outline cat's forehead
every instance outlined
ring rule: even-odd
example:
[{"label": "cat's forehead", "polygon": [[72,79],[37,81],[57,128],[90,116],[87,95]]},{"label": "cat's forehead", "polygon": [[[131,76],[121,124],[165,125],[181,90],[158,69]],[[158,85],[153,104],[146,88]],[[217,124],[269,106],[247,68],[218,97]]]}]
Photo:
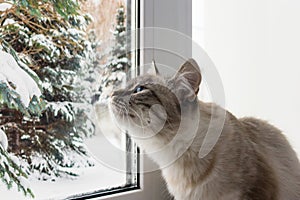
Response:
[{"label": "cat's forehead", "polygon": [[146,74],[148,75],[139,76],[130,80],[127,84],[127,88],[128,86],[129,88],[137,85],[141,85],[154,84],[160,84],[165,85],[165,81],[164,78],[163,78],[159,76],[150,75]]}]

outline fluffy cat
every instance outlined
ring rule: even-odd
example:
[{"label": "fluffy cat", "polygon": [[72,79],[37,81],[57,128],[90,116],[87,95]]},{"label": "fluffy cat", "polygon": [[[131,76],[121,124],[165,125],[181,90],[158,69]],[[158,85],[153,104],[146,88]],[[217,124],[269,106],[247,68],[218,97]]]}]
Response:
[{"label": "fluffy cat", "polygon": [[[264,121],[253,118],[237,118],[229,112],[215,104],[198,101],[197,95],[201,81],[201,74],[195,60],[191,59],[184,63],[172,78],[166,79],[160,76],[147,74],[136,78],[130,81],[125,89],[113,92],[110,103],[110,110],[116,122],[122,129],[126,129],[139,146],[147,152],[161,167],[162,173],[170,192],[176,200],[300,200],[300,165],[296,154],[286,139],[278,129]],[[210,126],[213,119],[221,118],[222,113],[225,114],[220,136],[210,152],[204,157],[199,157],[199,151],[206,135],[209,130],[216,130],[214,126]]]}]

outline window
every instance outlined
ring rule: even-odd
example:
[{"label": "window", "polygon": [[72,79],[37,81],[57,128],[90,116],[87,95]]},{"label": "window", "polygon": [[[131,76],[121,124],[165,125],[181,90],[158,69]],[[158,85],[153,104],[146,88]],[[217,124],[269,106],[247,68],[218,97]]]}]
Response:
[{"label": "window", "polygon": [[[119,149],[114,147],[106,137],[109,132],[104,132],[103,140],[99,137],[88,137],[85,142],[89,149],[100,162],[106,161],[113,166],[120,164],[117,168],[130,169],[128,173],[122,173],[112,167],[107,168],[107,162],[100,171],[105,172],[103,175],[96,173],[90,173],[90,177],[85,171],[78,176],[72,179],[68,179],[69,183],[56,180],[52,181],[45,176],[46,181],[40,181],[36,180],[36,183],[42,183],[46,184],[37,184],[31,179],[29,179],[37,199],[50,199],[89,199],[89,198],[117,200],[133,200],[168,199],[167,189],[159,171],[141,173],[154,166],[157,168],[153,162],[141,153],[137,156],[139,152],[130,139],[124,136],[118,142],[128,151],[133,151],[135,156],[127,158],[125,153]],[[50,10],[49,4],[54,3],[54,7],[63,20],[56,21],[50,25],[56,25],[61,21],[65,22],[67,18],[72,16],[75,1],[71,0],[53,0],[43,1],[43,4],[31,5],[30,9],[20,8],[22,12],[27,12],[26,16],[31,20],[25,20],[21,25],[15,22],[21,19],[14,19],[16,13],[11,13],[10,8],[19,9],[10,5],[12,1],[7,0],[6,4],[0,3],[0,50],[11,53],[17,63],[22,70],[29,74],[27,78],[35,90],[29,91],[24,90],[26,94],[34,94],[39,95],[40,86],[47,88],[48,84],[44,84],[40,85],[39,79],[32,73],[40,69],[36,62],[31,62],[30,57],[23,56],[28,52],[32,55],[38,54],[45,56],[42,58],[37,56],[37,60],[50,58],[50,62],[58,55],[58,51],[53,51],[56,47],[48,44],[50,38],[35,34],[36,36],[32,38],[26,38],[27,31],[36,31],[40,29],[44,30],[43,26],[36,25],[35,16],[42,16],[42,20],[43,25],[49,25],[48,18],[55,15],[43,13]],[[127,20],[131,27],[160,27],[163,29],[171,29],[185,34],[191,37],[192,27],[191,29],[192,20],[191,16],[192,10],[191,0],[182,1],[182,0],[133,0],[126,2]],[[131,41],[135,47],[141,48],[131,54],[131,68],[136,67],[133,71],[132,75],[138,75],[144,71],[143,68],[139,69],[139,64],[146,66],[151,62],[154,56],[154,51],[145,49],[144,46],[153,46],[155,42],[159,44],[161,40],[169,44],[168,48],[180,47],[179,49],[185,51],[187,56],[191,56],[191,48],[189,43],[185,43],[185,41],[171,40],[167,37],[158,38],[159,34],[152,37],[150,32],[146,32],[142,30],[138,30]],[[41,105],[38,98],[24,98],[26,105],[18,104],[18,98],[14,100],[14,91],[15,86],[14,81],[3,82],[1,75],[0,77],[0,87],[1,91],[0,100],[0,108],[3,106],[3,90],[7,96],[11,94],[13,105],[6,101],[6,106],[13,106],[16,111],[18,107],[18,112],[10,114],[8,117],[16,116],[16,114],[27,109],[34,114],[38,115],[41,107],[33,105]],[[5,113],[0,109],[0,144],[4,146],[0,151],[0,159],[7,161],[6,164],[18,163],[14,156],[3,151],[6,146],[2,131],[6,134],[10,134],[15,137],[14,129],[10,132],[4,129],[5,118],[4,122],[2,119]],[[83,33],[73,28],[68,34],[71,40],[68,43],[61,39],[62,44],[57,45],[61,47],[69,47],[61,52],[64,56],[74,55],[68,49],[77,45],[78,41],[82,41],[81,47],[88,43],[78,37]],[[155,61],[159,64],[176,67],[183,61],[169,56],[166,57],[161,51],[155,51]],[[60,104],[58,107],[51,104],[47,107],[59,115],[55,119],[65,116],[64,121],[74,119],[72,115],[64,115],[69,112],[59,112],[75,109],[67,104]],[[16,185],[9,191],[1,185],[0,188],[1,197],[5,197],[5,199],[24,199],[22,193],[17,191]],[[81,48],[77,48],[75,54],[79,56],[70,61],[71,66],[75,68],[77,63],[82,63],[80,57],[85,57],[90,54],[81,53]],[[98,101],[101,92],[96,91],[100,88],[84,87],[87,92],[94,91],[92,101]],[[83,114],[76,123],[76,128],[87,130],[96,128],[92,126],[81,126],[81,122],[85,122],[85,118]],[[77,72],[90,72],[82,74],[91,75],[83,79],[87,82],[97,75],[94,70],[90,71],[86,68]],[[39,143],[41,138],[33,137],[29,135],[18,138],[30,142],[30,138],[36,139],[36,144],[47,144],[44,142]],[[84,16],[72,20],[72,25],[76,26],[90,17]],[[107,10],[104,12],[97,11],[96,7],[90,7],[100,16],[109,16],[112,20],[115,15],[109,15]],[[26,123],[32,127],[41,123],[34,117],[29,120],[25,119]],[[62,162],[72,166],[72,161],[77,160],[70,153],[64,154],[71,162]],[[57,39],[60,34],[64,34],[66,32],[52,30],[51,34]],[[70,137],[78,139],[78,143],[74,140],[74,149],[80,149],[76,145],[81,143],[80,139],[75,134]],[[49,70],[44,69],[48,75],[54,74],[63,75],[68,73],[57,73],[57,71]],[[22,0],[21,7],[38,1]],[[73,89],[68,85],[56,84],[60,87],[54,89]],[[22,49],[20,44],[30,44],[35,48]],[[92,32],[89,36],[89,40],[93,41],[99,33],[93,34]],[[121,175],[118,180],[112,181],[113,173]],[[11,47],[12,43],[6,42],[11,37],[11,42],[22,41]],[[96,179],[104,182],[95,183],[93,187],[91,179]],[[26,190],[27,186],[26,181],[22,179],[21,184]],[[65,123],[64,126],[59,126],[59,129],[67,128],[69,123]],[[30,133],[35,135],[39,133],[37,128]],[[110,43],[102,41],[99,47],[103,46]],[[74,82],[73,85],[78,86],[84,82]],[[49,191],[50,186],[58,187],[55,190]],[[101,2],[112,3],[116,1],[102,0]],[[58,93],[56,98],[67,98]],[[105,28],[107,34],[111,34],[107,25]],[[60,148],[58,148],[56,156],[60,157]],[[123,156],[123,159],[117,159],[114,155]],[[52,80],[60,82],[61,76]],[[51,91],[45,98],[52,98]],[[16,148],[9,142],[8,148]],[[10,28],[10,32],[5,32],[4,28]],[[0,61],[0,73],[2,73],[1,69],[2,53]],[[2,181],[5,176],[0,173],[0,178]],[[43,68],[47,62],[42,62],[41,68]],[[0,172],[4,169],[2,167],[3,161],[0,165]],[[86,2],[99,2],[96,0],[89,0]],[[36,9],[36,6],[40,6],[44,9]],[[4,20],[4,16],[8,16],[8,20]],[[96,46],[90,46],[93,51]],[[50,67],[56,67],[55,62]],[[100,176],[101,180],[97,179],[96,175]],[[85,169],[92,169],[89,165]],[[25,25],[32,28],[26,29]],[[80,104],[75,104],[81,109]],[[16,174],[21,172],[16,169]],[[48,120],[54,116],[48,116]],[[67,168],[59,168],[63,171]],[[94,60],[93,56],[88,59]],[[48,52],[42,55],[41,52]],[[51,56],[47,57],[50,51]],[[61,72],[68,72],[66,69]],[[87,131],[88,134],[94,131]],[[84,175],[85,179],[80,180]],[[94,20],[99,19],[94,16]],[[4,38],[6,34],[9,38]],[[40,192],[43,196],[35,192]],[[98,145],[103,149],[97,148]],[[42,39],[46,43],[41,42]],[[20,53],[23,49],[24,53]],[[17,50],[17,54],[13,53]],[[89,32],[84,31],[85,34]],[[68,140],[62,142],[68,142]]]},{"label": "window", "polygon": [[[140,188],[139,165],[139,151],[137,147],[125,133],[121,134],[109,119],[106,102],[107,97],[112,88],[119,87],[124,83],[127,71],[133,71],[132,75],[138,74],[139,51],[126,52],[127,45],[136,45],[135,34],[129,43],[125,31],[138,27],[139,21],[137,16],[139,9],[138,1],[122,0],[118,1],[102,0],[81,2],[80,7],[72,1],[28,1],[23,4],[15,5],[10,1],[0,2],[0,50],[11,54],[6,62],[14,63],[8,66],[13,70],[0,70],[0,74],[9,78],[0,78],[1,89],[0,118],[0,140],[1,144],[0,159],[6,159],[6,165],[0,166],[0,172],[8,173],[0,178],[13,186],[11,189],[0,186],[1,196],[7,199],[24,199],[23,193],[17,191],[18,187],[26,192],[29,200],[31,191],[36,199],[87,199],[119,193]],[[10,170],[5,171],[5,167],[10,165],[15,168],[15,176],[8,174]],[[24,173],[23,179],[16,178],[18,173]],[[2,59],[9,54],[0,54]],[[5,66],[2,62],[0,67]],[[29,187],[26,182],[30,183]]]}]

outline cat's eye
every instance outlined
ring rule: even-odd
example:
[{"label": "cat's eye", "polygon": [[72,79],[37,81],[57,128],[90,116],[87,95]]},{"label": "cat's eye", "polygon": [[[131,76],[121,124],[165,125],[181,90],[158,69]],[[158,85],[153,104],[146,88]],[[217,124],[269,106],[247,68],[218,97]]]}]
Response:
[{"label": "cat's eye", "polygon": [[134,93],[137,93],[142,91],[146,88],[142,86],[137,86],[134,91]]}]

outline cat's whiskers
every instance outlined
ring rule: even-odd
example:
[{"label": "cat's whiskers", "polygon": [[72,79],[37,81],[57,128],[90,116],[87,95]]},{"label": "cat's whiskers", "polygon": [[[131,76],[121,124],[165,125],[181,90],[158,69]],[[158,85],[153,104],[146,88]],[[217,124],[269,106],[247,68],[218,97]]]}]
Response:
[{"label": "cat's whiskers", "polygon": [[126,112],[123,112],[122,118],[124,122],[126,117],[127,122],[128,121],[129,121],[128,117],[129,115],[129,111],[126,106],[124,103],[123,108],[125,111]]},{"label": "cat's whiskers", "polygon": [[140,128],[144,129],[145,127],[144,125],[143,127],[143,122],[142,117],[137,113],[139,112],[137,112],[131,108],[130,109],[129,107],[130,111],[134,112],[139,119],[141,124],[140,126],[139,124],[139,128]]},{"label": "cat's whiskers", "polygon": [[[125,115],[126,117],[128,110],[127,112],[125,105],[124,107],[124,103],[122,106],[120,101],[116,102],[112,101],[112,105],[116,108],[115,110],[117,111],[118,117],[119,115],[122,119],[122,121],[125,121]],[[124,111],[125,109],[125,113]]]}]

